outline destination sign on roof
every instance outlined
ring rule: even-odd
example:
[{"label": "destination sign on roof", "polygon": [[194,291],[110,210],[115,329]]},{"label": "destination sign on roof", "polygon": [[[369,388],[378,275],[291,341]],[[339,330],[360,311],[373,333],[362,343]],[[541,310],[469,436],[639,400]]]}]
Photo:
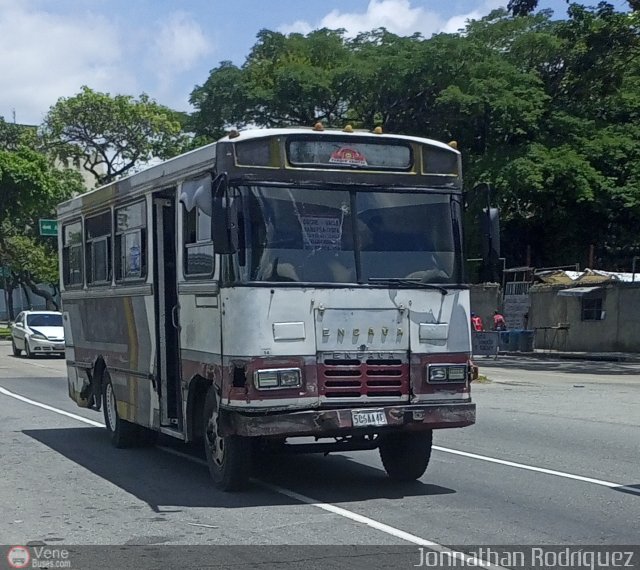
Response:
[{"label": "destination sign on roof", "polygon": [[412,167],[412,154],[410,145],[402,142],[386,143],[379,143],[359,142],[352,140],[331,140],[295,139],[288,142],[288,158],[290,163],[295,166],[323,166],[333,168],[350,168],[407,171]]}]

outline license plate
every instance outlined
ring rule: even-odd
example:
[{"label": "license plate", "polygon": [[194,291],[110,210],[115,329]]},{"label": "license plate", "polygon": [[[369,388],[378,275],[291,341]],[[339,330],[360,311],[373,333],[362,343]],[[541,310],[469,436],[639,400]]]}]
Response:
[{"label": "license plate", "polygon": [[352,417],[353,427],[378,426],[382,426],[387,425],[387,421],[386,416],[383,410],[368,410],[364,411],[352,411]]}]

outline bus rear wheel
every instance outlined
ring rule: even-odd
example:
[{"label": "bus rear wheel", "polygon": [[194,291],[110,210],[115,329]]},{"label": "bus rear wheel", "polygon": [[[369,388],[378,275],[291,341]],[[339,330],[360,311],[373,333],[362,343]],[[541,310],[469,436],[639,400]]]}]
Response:
[{"label": "bus rear wheel", "polygon": [[208,391],[205,401],[203,417],[204,423],[204,444],[207,463],[210,473],[215,485],[223,491],[237,491],[246,488],[250,476],[252,447],[250,439],[234,435],[224,437],[220,433],[220,417],[219,400],[212,385]]},{"label": "bus rear wheel", "polygon": [[432,430],[421,432],[411,432],[388,434],[381,436],[379,451],[383,465],[388,475],[392,480],[405,482],[417,480],[425,473],[430,459],[432,444]]},{"label": "bus rear wheel", "polygon": [[117,448],[125,448],[134,446],[137,441],[138,430],[136,428],[137,426],[120,418],[117,409],[117,403],[112,382],[108,371],[104,370],[102,379],[103,395],[103,408],[105,425],[109,433],[112,444]]}]

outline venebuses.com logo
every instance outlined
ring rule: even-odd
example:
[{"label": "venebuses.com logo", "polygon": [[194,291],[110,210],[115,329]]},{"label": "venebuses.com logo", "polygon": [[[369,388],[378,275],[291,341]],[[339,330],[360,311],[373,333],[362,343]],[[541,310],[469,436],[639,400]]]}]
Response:
[{"label": "venebuses.com logo", "polygon": [[71,568],[70,552],[67,549],[47,546],[48,545],[28,546],[15,545],[10,547],[7,553],[6,557],[9,569],[41,568],[49,570]]},{"label": "venebuses.com logo", "polygon": [[9,550],[7,554],[7,561],[10,568],[20,569],[25,568],[28,566],[31,560],[31,556],[28,548],[21,546],[12,546]]}]

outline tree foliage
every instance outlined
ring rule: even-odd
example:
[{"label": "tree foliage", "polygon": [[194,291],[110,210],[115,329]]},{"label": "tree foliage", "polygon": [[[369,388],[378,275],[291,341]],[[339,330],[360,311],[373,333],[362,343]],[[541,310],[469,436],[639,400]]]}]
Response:
[{"label": "tree foliage", "polygon": [[38,283],[57,284],[57,257],[55,253],[57,245],[51,238],[43,238],[38,235],[38,218],[50,218],[54,215],[57,204],[83,189],[81,175],[76,171],[54,167],[52,158],[38,150],[41,146],[34,129],[8,123],[0,118],[0,266],[9,268],[10,276],[5,284],[8,290],[12,290],[20,284],[26,285],[35,293],[50,299],[50,293],[39,289]]},{"label": "tree foliage", "polygon": [[182,117],[177,113],[151,100],[147,95],[143,94],[137,99],[126,95],[112,95],[96,92],[85,86],[77,96],[59,99],[46,116],[43,127],[43,134],[51,151],[64,160],[71,159],[82,165],[84,169],[93,174],[99,184],[108,183],[123,175],[140,163],[147,162],[153,158],[166,159],[180,153],[186,141],[182,131]]},{"label": "tree foliage", "polygon": [[425,136],[441,140],[457,140],[463,155],[466,183],[470,189],[479,181],[491,182],[503,214],[503,250],[512,264],[524,263],[528,245],[538,266],[586,262],[591,243],[596,245],[601,265],[630,264],[630,255],[640,253],[640,237],[634,230],[640,223],[640,12],[619,12],[603,1],[593,9],[570,3],[566,19],[555,19],[550,11],[535,12],[537,2],[512,0],[508,10],[496,10],[483,19],[470,22],[462,33],[401,37],[380,28],[351,39],[341,30],[318,30],[307,35],[262,31],[244,64],[239,67],[226,62],[213,70],[205,83],[195,88],[190,99],[197,110],[192,117],[196,134],[207,139],[216,138],[229,128],[253,124],[261,126],[311,125],[319,119],[329,126],[353,125],[368,128],[381,124],[385,131]]},{"label": "tree foliage", "polygon": [[[534,12],[538,5],[538,0],[509,0],[507,7],[508,11],[515,16],[526,16]],[[630,9],[636,11],[640,10],[640,0],[628,0],[628,2]],[[571,0],[567,0],[568,4]]]}]

